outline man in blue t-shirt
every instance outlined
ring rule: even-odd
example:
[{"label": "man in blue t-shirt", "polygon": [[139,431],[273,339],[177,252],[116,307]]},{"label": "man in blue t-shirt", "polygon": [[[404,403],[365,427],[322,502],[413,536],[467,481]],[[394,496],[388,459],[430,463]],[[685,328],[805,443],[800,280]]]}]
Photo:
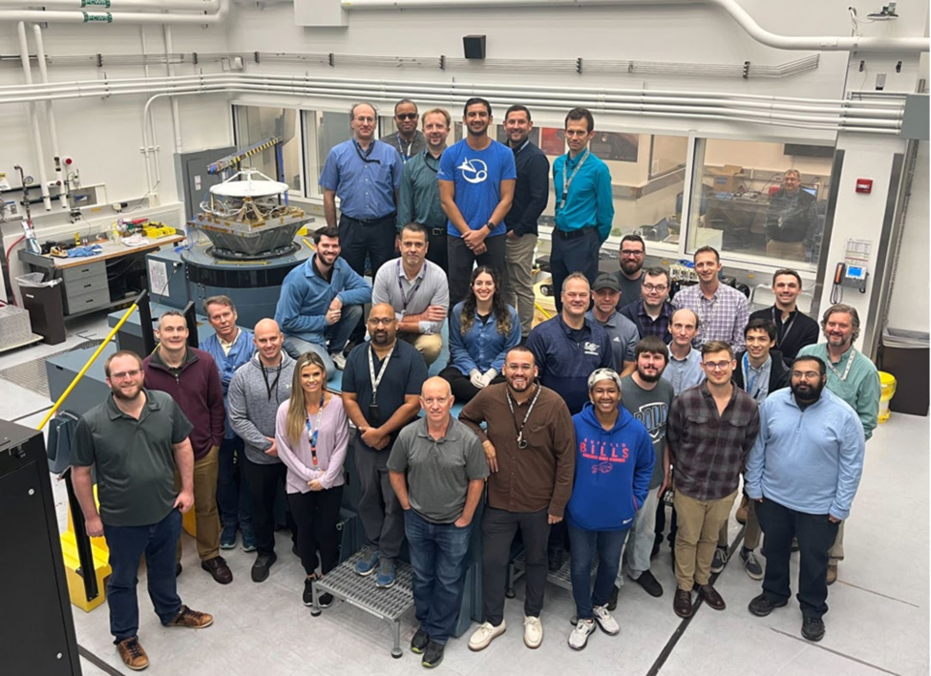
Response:
[{"label": "man in blue t-shirt", "polygon": [[506,244],[506,227],[504,219],[512,205],[517,175],[513,151],[488,137],[487,130],[492,120],[492,110],[489,102],[481,98],[471,98],[465,103],[463,121],[468,133],[466,137],[446,150],[441,157],[438,173],[441,207],[449,220],[447,228],[448,254],[448,271],[450,283],[450,307],[464,300],[468,294],[470,276],[474,262],[494,268],[500,275],[504,273]]}]

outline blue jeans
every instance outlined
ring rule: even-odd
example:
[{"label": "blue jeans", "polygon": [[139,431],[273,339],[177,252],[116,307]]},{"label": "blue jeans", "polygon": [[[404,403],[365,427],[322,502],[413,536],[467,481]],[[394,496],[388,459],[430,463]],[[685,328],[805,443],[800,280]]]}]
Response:
[{"label": "blue jeans", "polygon": [[[627,529],[616,531],[591,531],[579,529],[569,523],[568,527],[571,547],[570,556],[572,591],[579,619],[593,619],[593,606],[604,606],[609,600],[618,571],[621,552],[627,535]],[[591,577],[592,564],[596,554],[598,558],[598,568],[593,591]]]},{"label": "blue jeans", "polygon": [[310,342],[294,336],[286,336],[283,345],[286,352],[296,360],[307,351],[312,351],[320,355],[326,367],[327,379],[331,380],[337,371],[330,354],[342,353],[353,331],[362,318],[363,310],[362,306],[356,305],[344,305],[341,312],[341,319],[334,324],[327,326],[324,332],[324,339],[327,343],[318,343]]},{"label": "blue jeans", "polygon": [[[242,471],[244,460],[243,440],[237,436],[222,441],[219,451],[217,502],[219,509],[223,528],[234,528],[239,525],[242,529],[251,526],[252,516],[252,498],[246,481]],[[237,459],[239,467],[237,472]]]},{"label": "blue jeans", "polygon": [[108,584],[107,593],[110,612],[110,629],[117,642],[137,635],[139,620],[138,600],[136,591],[138,570],[141,556],[145,555],[147,575],[148,591],[157,614],[164,625],[176,616],[182,605],[176,589],[176,545],[181,533],[182,517],[179,509],[173,509],[160,522],[145,526],[111,526],[104,524],[104,533],[109,550],[109,561],[112,571]]},{"label": "blue jeans", "polygon": [[404,512],[405,533],[408,540],[413,574],[413,593],[417,619],[431,640],[442,645],[446,644],[453,630],[461,608],[464,589],[465,567],[463,563],[468,552],[472,525],[460,529],[453,524],[432,524],[411,509]]}]

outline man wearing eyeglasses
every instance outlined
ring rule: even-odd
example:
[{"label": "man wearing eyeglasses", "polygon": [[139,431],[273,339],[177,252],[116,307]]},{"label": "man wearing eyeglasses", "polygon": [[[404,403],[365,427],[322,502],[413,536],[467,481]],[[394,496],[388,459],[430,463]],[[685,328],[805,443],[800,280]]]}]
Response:
[{"label": "man wearing eyeglasses", "polygon": [[629,305],[634,304],[640,297],[644,273],[643,267],[645,260],[645,244],[641,236],[636,234],[628,234],[622,238],[619,250],[619,260],[620,268],[616,274],[622,294],[617,309],[622,310]]},{"label": "man wearing eyeglasses", "polygon": [[624,295],[621,296],[621,304],[625,306],[619,313],[632,321],[637,326],[640,338],[651,336],[659,337],[667,345],[672,342],[672,335],[670,331],[670,324],[675,308],[668,300],[670,288],[670,274],[665,268],[656,266],[644,269],[641,276],[641,282],[638,293],[638,301],[624,305]]},{"label": "man wearing eyeglasses", "polygon": [[416,104],[408,99],[402,99],[395,104],[394,111],[394,122],[398,131],[383,136],[380,140],[396,149],[404,163],[406,163],[424,151],[427,143],[424,134],[417,129],[420,116]]},{"label": "man wearing eyeglasses", "polygon": [[[370,262],[372,275],[395,253],[397,192],[400,186],[403,162],[396,148],[375,139],[377,124],[377,112],[370,103],[355,103],[349,113],[353,138],[335,146],[329,153],[319,181],[324,193],[324,213],[328,228],[339,228],[339,239],[343,258],[358,275],[365,277],[367,257]],[[351,343],[357,343],[364,337],[364,326],[360,317],[350,337]],[[340,216],[337,222],[336,197],[340,198]]]},{"label": "man wearing eyeglasses", "polygon": [[740,476],[759,430],[760,423],[758,406],[752,397],[731,382],[736,363],[732,347],[723,341],[709,341],[702,346],[702,365],[706,378],[705,382],[680,394],[671,404],[667,426],[667,437],[671,463],[675,470],[673,484],[678,525],[675,544],[675,570],[678,587],[674,597],[674,611],[681,618],[690,618],[694,611],[691,593],[696,584],[706,604],[714,610],[724,610],[727,604],[710,582],[711,566],[720,528],[727,519],[737,494]]}]

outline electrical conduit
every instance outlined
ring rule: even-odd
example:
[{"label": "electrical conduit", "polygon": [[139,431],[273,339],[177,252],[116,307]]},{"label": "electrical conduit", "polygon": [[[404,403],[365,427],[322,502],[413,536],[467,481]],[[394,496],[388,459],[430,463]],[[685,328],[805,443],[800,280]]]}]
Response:
[{"label": "electrical conduit", "polygon": [[[84,11],[0,10],[0,21],[17,21],[92,24],[184,24],[209,25],[222,23],[229,16],[230,0],[215,0],[218,5],[217,12],[204,14],[197,13],[181,14],[133,12],[115,12],[95,13]],[[160,9],[158,2],[152,2],[152,10]]]},{"label": "electrical conduit", "polygon": [[[57,126],[54,114],[52,100],[45,101],[45,107],[49,129],[55,170],[60,191],[59,201],[62,209],[69,209],[68,194],[68,184],[67,177],[63,175],[63,159],[60,153]],[[36,46],[36,54],[41,80],[44,85],[49,83],[48,73],[42,31],[38,24],[34,24],[33,29]]]},{"label": "electrical conduit", "polygon": [[[44,148],[41,137],[37,113],[37,107],[34,102],[29,104],[29,114],[32,131],[34,148],[40,181],[40,187],[44,205],[46,211],[51,211],[51,201],[46,173]],[[25,25],[21,20],[17,26],[21,60],[26,86],[33,85],[29,56]]]}]

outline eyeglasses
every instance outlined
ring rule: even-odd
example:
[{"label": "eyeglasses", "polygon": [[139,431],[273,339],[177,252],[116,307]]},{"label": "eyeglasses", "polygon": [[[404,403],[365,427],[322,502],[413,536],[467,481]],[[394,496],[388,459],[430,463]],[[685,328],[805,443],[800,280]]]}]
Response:
[{"label": "eyeglasses", "polygon": [[668,286],[664,285],[643,284],[642,288],[648,292],[659,292],[661,293],[667,290]]},{"label": "eyeglasses", "polygon": [[419,113],[403,113],[395,115],[398,120],[412,120],[416,119],[419,115]]},{"label": "eyeglasses", "polygon": [[388,326],[395,321],[395,318],[383,318],[371,317],[368,319],[368,323],[374,326],[378,326],[379,325],[384,326]]},{"label": "eyeglasses", "polygon": [[631,257],[638,256],[643,256],[645,253],[645,251],[640,251],[624,249],[619,252],[623,256]]},{"label": "eyeglasses", "polygon": [[138,376],[141,372],[139,369],[122,372],[114,373],[110,373],[110,380],[121,380],[127,378],[134,378]]},{"label": "eyeglasses", "polygon": [[797,379],[814,380],[818,379],[822,376],[819,372],[809,371],[805,372],[797,371],[792,371],[792,377]]},{"label": "eyeglasses", "polygon": [[723,370],[730,366],[731,361],[722,361],[718,362],[703,362],[703,366],[707,369],[712,370]]}]

